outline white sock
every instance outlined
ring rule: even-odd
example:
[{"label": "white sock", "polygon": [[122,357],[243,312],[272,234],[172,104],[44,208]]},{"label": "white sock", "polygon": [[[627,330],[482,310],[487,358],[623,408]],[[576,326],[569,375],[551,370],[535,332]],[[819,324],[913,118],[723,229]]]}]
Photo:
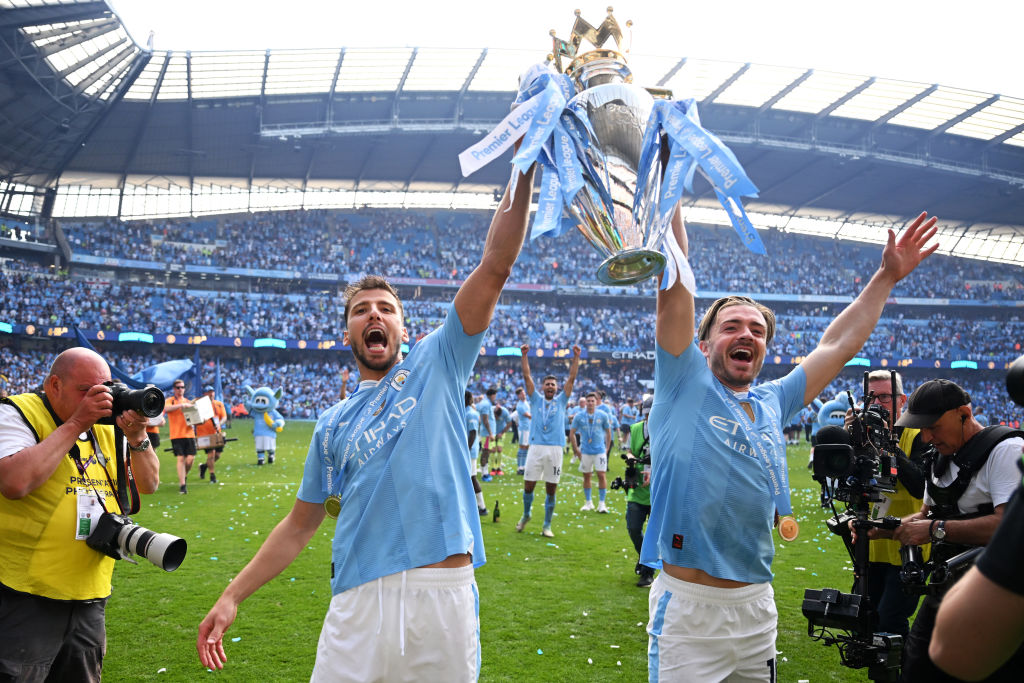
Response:
[{"label": "white sock", "polygon": [[485,504],[484,497],[482,492],[478,492],[480,493],[476,493],[476,497],[478,505],[479,508],[483,508],[486,507]]}]

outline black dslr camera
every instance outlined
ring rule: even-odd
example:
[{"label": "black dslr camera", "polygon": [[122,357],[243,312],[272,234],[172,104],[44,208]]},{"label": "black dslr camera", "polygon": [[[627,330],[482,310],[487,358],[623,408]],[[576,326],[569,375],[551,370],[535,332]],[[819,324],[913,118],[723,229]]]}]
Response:
[{"label": "black dslr camera", "polygon": [[135,524],[130,517],[107,512],[103,512],[85,543],[91,548],[115,559],[124,559],[136,564],[131,555],[139,555],[165,571],[173,571],[181,565],[187,550],[187,543],[184,539],[165,533],[157,533]]},{"label": "black dslr camera", "polygon": [[163,391],[152,385],[148,385],[144,388],[133,390],[123,383],[115,381],[108,381],[103,383],[109,389],[113,399],[112,415],[98,420],[98,424],[114,425],[116,417],[126,411],[133,410],[149,418],[156,417],[163,413],[165,402]]},{"label": "black dslr camera", "polygon": [[620,457],[627,463],[622,477],[616,477],[610,484],[611,489],[622,489],[628,491],[641,485],[643,466],[650,464],[650,441],[645,422],[644,427],[644,439],[639,459],[628,452],[621,453]]},{"label": "black dslr camera", "polygon": [[642,484],[642,465],[650,463],[650,457],[646,456],[639,459],[627,453],[622,453],[621,457],[627,463],[622,477],[616,477],[609,485],[611,489],[622,489],[627,491],[636,488]]}]

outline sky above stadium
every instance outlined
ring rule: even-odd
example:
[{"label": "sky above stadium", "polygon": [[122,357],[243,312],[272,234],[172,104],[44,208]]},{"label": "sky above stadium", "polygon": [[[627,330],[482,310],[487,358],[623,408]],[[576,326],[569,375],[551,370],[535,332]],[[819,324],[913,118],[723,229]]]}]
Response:
[{"label": "sky above stadium", "polygon": [[[807,68],[931,83],[1024,98],[1024,70],[1019,69],[1019,32],[1024,16],[1024,3],[1001,0],[972,0],[969,4],[952,0],[803,0],[710,2],[638,0],[612,3],[619,23],[633,19],[633,51],[639,54],[677,56]],[[595,24],[603,20],[608,2],[549,0],[428,2],[401,0],[382,2],[343,2],[339,0],[109,0],[137,42],[144,45],[151,29],[156,50],[219,50],[321,47],[455,47],[536,49],[541,58],[551,48],[547,30],[554,28],[562,38],[571,30],[574,8],[581,8],[584,18]]]}]

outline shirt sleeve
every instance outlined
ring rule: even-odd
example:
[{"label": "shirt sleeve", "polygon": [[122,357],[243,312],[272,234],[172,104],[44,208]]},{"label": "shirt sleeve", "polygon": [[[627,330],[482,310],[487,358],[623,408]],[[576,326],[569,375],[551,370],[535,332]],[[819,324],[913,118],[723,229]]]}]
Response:
[{"label": "shirt sleeve", "polygon": [[1016,491],[1020,476],[1017,464],[1021,459],[1023,441],[1019,438],[1011,438],[1003,441],[996,445],[984,467],[989,483],[991,499],[994,507],[1007,503]]},{"label": "shirt sleeve", "polygon": [[0,458],[10,456],[36,444],[35,436],[16,409],[12,405],[0,404]]},{"label": "shirt sleeve", "polygon": [[1019,486],[1016,494],[1009,504],[1001,522],[993,537],[977,561],[977,567],[981,573],[995,583],[1017,594],[1024,595],[1024,574],[1019,570],[1024,559],[1024,492],[1024,487]]}]

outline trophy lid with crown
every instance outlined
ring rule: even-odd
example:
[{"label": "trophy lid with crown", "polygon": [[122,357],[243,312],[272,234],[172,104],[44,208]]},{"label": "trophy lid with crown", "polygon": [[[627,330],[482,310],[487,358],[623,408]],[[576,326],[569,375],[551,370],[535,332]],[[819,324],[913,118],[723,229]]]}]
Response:
[{"label": "trophy lid with crown", "polygon": [[[580,9],[574,11],[576,18],[568,41],[558,38],[554,28],[550,32],[553,43],[553,50],[548,59],[557,71],[570,77],[580,90],[605,83],[618,82],[632,83],[632,73],[626,64],[629,47],[623,48],[623,34],[620,26],[613,15],[613,8],[608,6],[606,19],[597,28],[582,18]],[[594,49],[579,53],[584,41],[590,42]],[[615,40],[616,50],[603,47],[610,38]],[[632,27],[632,21],[626,21],[627,28]],[[569,61],[563,70],[563,58]]]}]

